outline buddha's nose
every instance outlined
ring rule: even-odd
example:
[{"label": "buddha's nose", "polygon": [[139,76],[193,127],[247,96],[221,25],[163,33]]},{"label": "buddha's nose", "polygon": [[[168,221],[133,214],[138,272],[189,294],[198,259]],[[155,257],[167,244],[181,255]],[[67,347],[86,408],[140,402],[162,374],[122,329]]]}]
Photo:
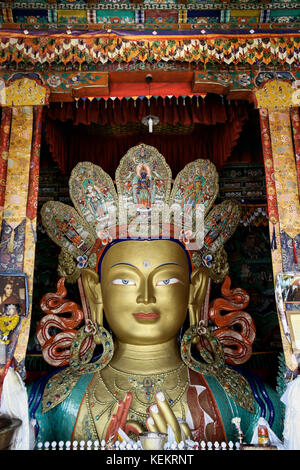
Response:
[{"label": "buddha's nose", "polygon": [[141,283],[139,292],[137,298],[137,303],[149,304],[154,303],[156,302],[156,298],[155,298],[153,290],[152,283],[150,279],[146,279]]}]

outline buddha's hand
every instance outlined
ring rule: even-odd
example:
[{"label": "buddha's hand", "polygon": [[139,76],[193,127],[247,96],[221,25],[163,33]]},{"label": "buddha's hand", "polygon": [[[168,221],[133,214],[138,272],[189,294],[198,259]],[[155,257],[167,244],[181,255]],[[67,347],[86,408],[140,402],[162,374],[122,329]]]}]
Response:
[{"label": "buddha's hand", "polygon": [[155,396],[156,403],[149,407],[149,413],[150,415],[146,422],[147,429],[151,432],[157,432],[168,433],[168,425],[171,427],[174,433],[176,441],[179,442],[184,439],[193,439],[192,434],[190,429],[186,423],[177,419],[167,400],[162,392],[158,392]]},{"label": "buddha's hand", "polygon": [[129,432],[139,435],[143,430],[139,424],[133,421],[128,421],[127,419],[132,400],[132,395],[129,391],[126,396],[124,401],[118,401],[116,413],[113,414],[107,429],[105,440],[113,442],[113,443],[119,439],[119,428],[126,433],[124,434],[129,434]]}]

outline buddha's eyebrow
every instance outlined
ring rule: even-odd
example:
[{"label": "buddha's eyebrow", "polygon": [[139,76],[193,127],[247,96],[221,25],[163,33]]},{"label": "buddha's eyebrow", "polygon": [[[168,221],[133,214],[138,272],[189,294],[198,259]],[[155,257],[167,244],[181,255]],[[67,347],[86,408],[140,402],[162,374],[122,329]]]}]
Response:
[{"label": "buddha's eyebrow", "polygon": [[[184,267],[178,263],[172,262],[166,262],[168,263],[164,263],[155,267],[154,269],[157,269],[163,267],[163,266],[174,265],[181,267]],[[119,262],[121,263],[117,263],[111,266],[110,269],[116,266],[121,265],[125,265],[130,266],[138,270],[138,268],[134,265],[130,263],[124,262]]]},{"label": "buddha's eyebrow", "polygon": [[166,262],[168,263],[164,263],[155,267],[154,269],[157,269],[164,266],[171,265],[175,265],[180,267],[184,267],[178,263],[172,262]]},{"label": "buddha's eyebrow", "polygon": [[116,266],[121,265],[127,265],[132,267],[136,269],[139,269],[134,265],[129,263],[123,262],[119,262],[121,263],[117,263],[111,266],[110,269]]}]

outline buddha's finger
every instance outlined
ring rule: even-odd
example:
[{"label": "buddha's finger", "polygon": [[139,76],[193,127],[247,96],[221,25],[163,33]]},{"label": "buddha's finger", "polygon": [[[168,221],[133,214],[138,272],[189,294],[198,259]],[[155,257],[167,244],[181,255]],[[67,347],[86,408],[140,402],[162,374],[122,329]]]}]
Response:
[{"label": "buddha's finger", "polygon": [[180,427],[183,432],[186,439],[189,439],[193,440],[193,436],[191,431],[188,425],[184,421],[180,421]]},{"label": "buddha's finger", "polygon": [[158,432],[167,433],[167,424],[162,413],[160,413],[158,406],[155,404],[151,406],[149,410],[150,414],[153,419],[156,426],[158,430]]},{"label": "buddha's finger", "polygon": [[159,432],[152,417],[150,416],[149,416],[146,421],[146,427],[149,432]]},{"label": "buddha's finger", "polygon": [[181,441],[181,430],[178,422],[164,395],[162,392],[158,392],[155,396],[156,401],[159,408],[168,426],[169,425],[170,425],[174,432],[176,441],[179,442]]}]

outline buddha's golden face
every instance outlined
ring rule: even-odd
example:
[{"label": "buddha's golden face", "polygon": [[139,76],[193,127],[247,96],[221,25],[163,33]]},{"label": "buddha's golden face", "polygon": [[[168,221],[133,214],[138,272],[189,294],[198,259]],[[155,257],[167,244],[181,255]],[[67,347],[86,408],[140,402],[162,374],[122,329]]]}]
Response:
[{"label": "buddha's golden face", "polygon": [[120,341],[132,344],[158,344],[173,338],[179,331],[185,319],[188,305],[190,285],[189,280],[189,263],[184,249],[177,243],[167,240],[138,241],[131,240],[118,243],[109,248],[102,261],[101,268],[101,282],[102,300],[105,316],[113,332]]}]

